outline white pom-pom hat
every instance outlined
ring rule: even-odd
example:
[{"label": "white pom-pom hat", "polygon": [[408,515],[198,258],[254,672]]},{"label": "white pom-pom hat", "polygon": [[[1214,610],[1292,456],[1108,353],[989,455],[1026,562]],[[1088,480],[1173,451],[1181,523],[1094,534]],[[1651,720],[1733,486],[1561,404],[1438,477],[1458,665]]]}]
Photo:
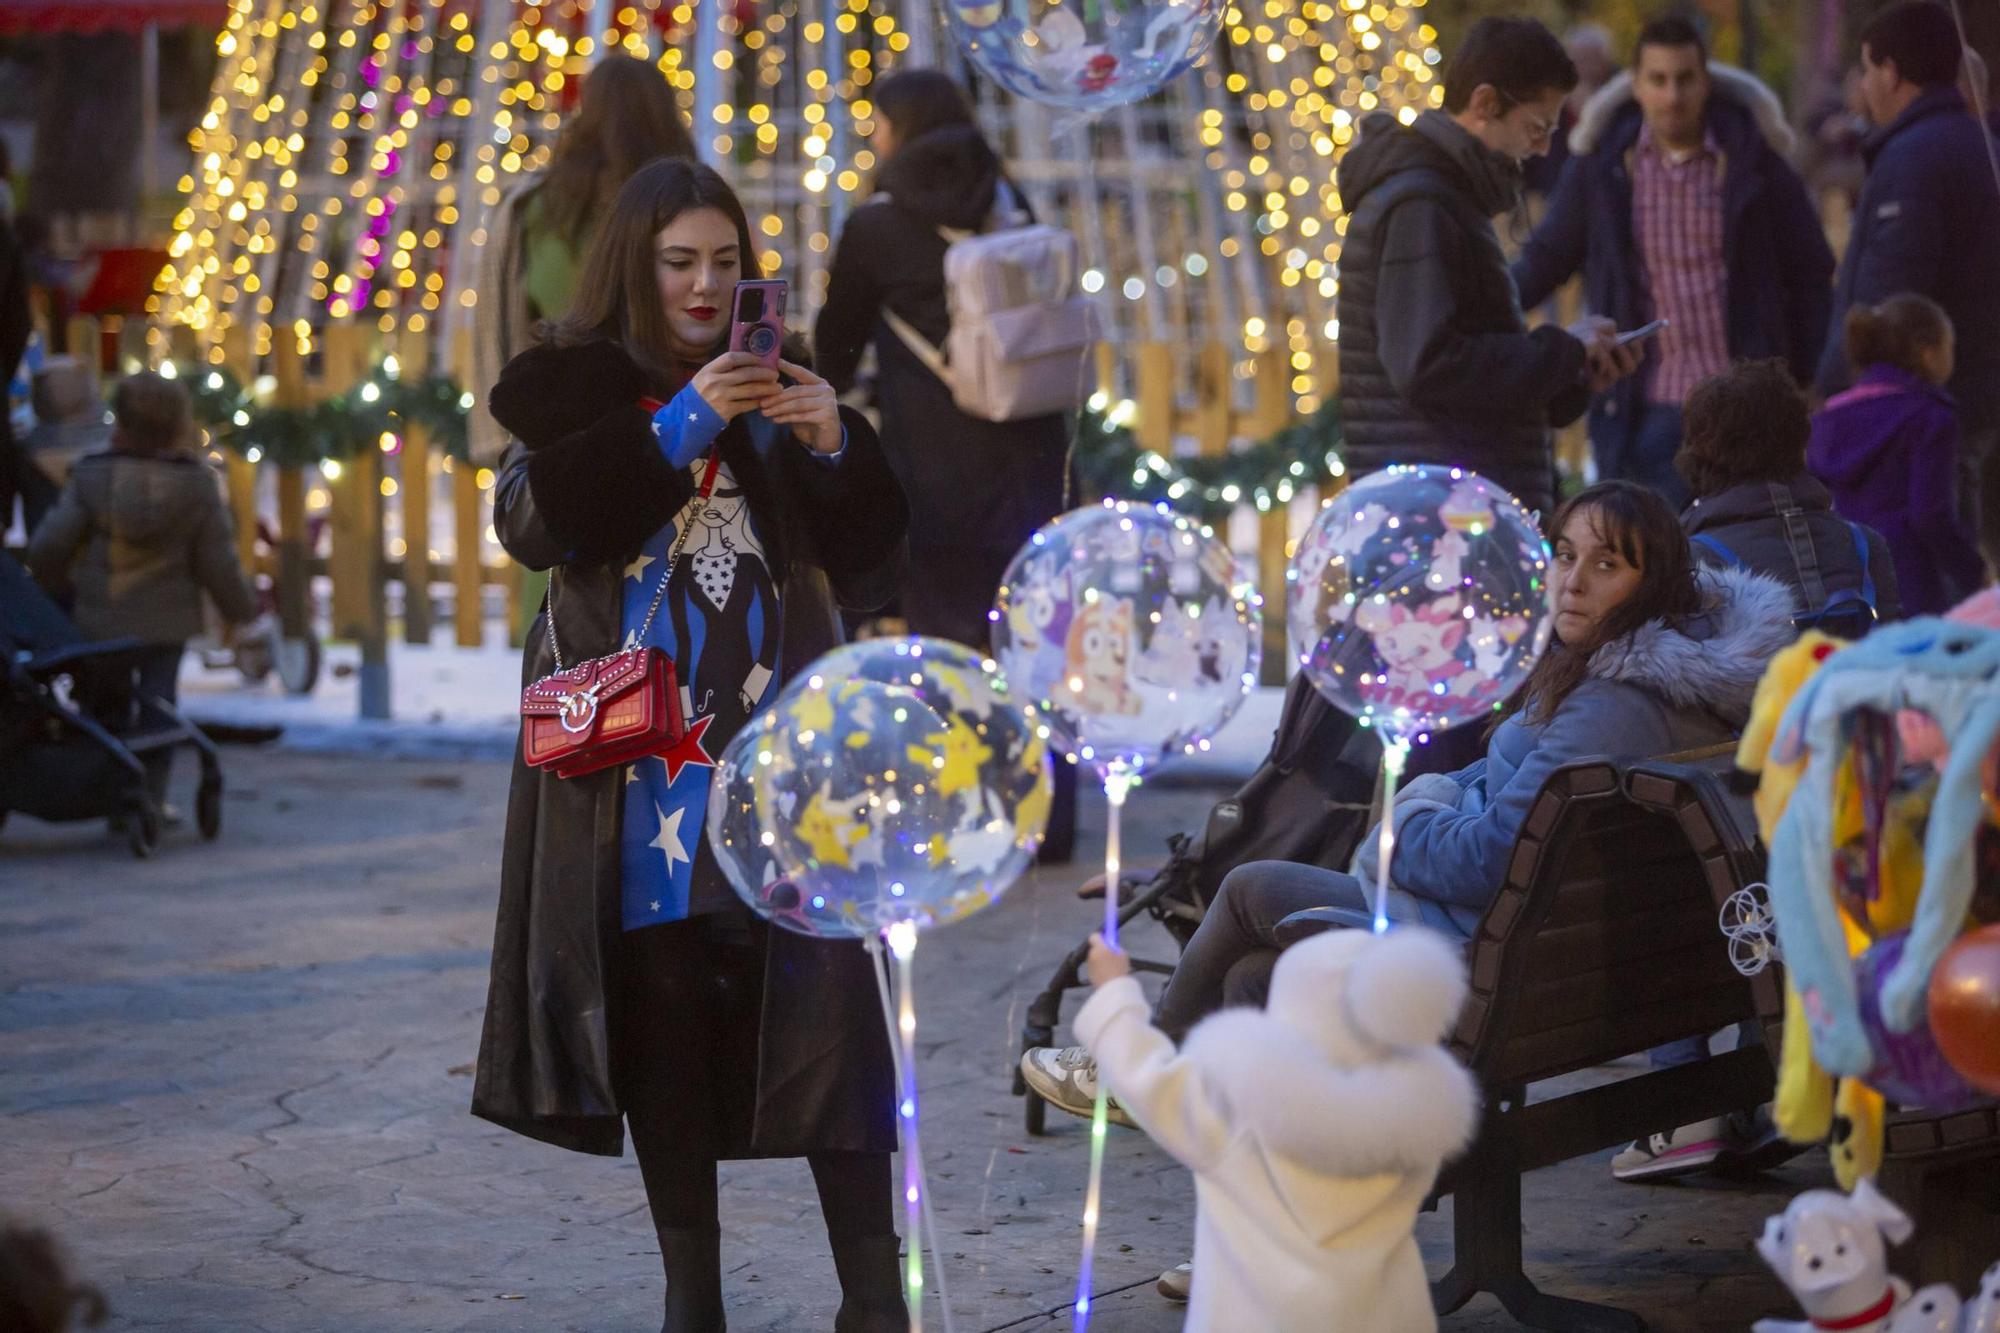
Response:
[{"label": "white pom-pom hat", "polygon": [[1301,1034],[1337,1065],[1352,1067],[1379,1059],[1387,1052],[1433,1045],[1449,1033],[1466,995],[1466,973],[1460,950],[1436,933],[1419,926],[1399,925],[1380,935],[1361,930],[1331,930],[1288,948],[1277,962],[1266,1007],[1266,1014]]}]

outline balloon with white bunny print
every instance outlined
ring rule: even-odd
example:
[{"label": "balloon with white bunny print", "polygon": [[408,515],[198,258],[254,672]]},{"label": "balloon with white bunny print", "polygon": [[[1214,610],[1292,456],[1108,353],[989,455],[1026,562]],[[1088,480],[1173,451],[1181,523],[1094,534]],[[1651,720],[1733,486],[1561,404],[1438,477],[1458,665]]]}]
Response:
[{"label": "balloon with white bunny print", "polygon": [[945,0],[944,9],[951,30],[962,51],[985,73],[1017,96],[1073,111],[1096,112],[1148,97],[1195,66],[1214,44],[1228,7],[1220,0],[990,0]]},{"label": "balloon with white bunny print", "polygon": [[1431,466],[1398,466],[1367,476],[1326,504],[1301,540],[1288,575],[1288,629],[1298,665],[1331,702],[1390,737],[1419,744],[1438,731],[1491,715],[1525,678],[1550,638],[1547,544],[1530,516],[1512,496],[1470,470]]}]

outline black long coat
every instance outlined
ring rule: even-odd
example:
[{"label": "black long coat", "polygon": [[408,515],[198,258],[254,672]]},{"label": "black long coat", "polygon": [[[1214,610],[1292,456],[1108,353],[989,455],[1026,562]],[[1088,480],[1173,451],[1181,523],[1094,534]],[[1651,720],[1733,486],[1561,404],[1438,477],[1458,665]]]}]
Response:
[{"label": "black long coat", "polygon": [[[621,924],[619,769],[563,780],[529,769],[517,759],[509,796],[490,986],[473,1093],[473,1113],[536,1139],[591,1154],[620,1155],[624,1128],[611,1074],[607,1016]],[[510,361],[491,397],[492,413],[514,436],[495,491],[495,528],[507,551],[530,569],[561,568],[554,590],[565,661],[586,659],[619,649],[622,567],[693,494],[687,474],[667,464],[638,399],[652,387],[616,343],[602,342],[564,349],[534,348]],[[722,457],[746,492],[781,597],[780,678],[841,642],[840,608],[868,611],[887,599],[900,572],[907,515],[904,497],[865,418],[843,408],[848,450],[836,468],[816,461],[784,431],[751,432],[740,417],[719,438]],[[815,941],[773,929],[767,953],[754,1125],[733,1128],[727,1156],[792,1156],[818,1150],[891,1151],[895,1145],[893,1074],[870,965],[859,943]],[[554,670],[540,616],[524,652],[523,683]]]},{"label": "black long coat", "polygon": [[889,327],[881,312],[891,309],[933,344],[942,346],[949,329],[943,262],[949,243],[939,227],[970,233],[988,226],[1003,179],[1001,165],[974,125],[952,125],[934,130],[901,147],[883,170],[875,196],[850,216],[841,234],[814,334],[820,372],[842,392],[852,386],[865,347],[873,341],[879,368],[877,387],[884,446],[912,504],[911,569],[922,574],[903,590],[913,629],[985,644],[986,617],[1005,566],[1035,530],[1062,511],[1068,428],[1061,414],[1001,423],[983,421],[958,410],[950,391]]}]

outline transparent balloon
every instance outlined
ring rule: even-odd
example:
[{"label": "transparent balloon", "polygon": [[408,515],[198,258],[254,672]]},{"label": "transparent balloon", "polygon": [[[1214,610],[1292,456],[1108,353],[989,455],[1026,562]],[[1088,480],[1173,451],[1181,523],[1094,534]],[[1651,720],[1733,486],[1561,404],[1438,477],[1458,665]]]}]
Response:
[{"label": "transparent balloon", "polygon": [[1048,747],[1034,709],[1018,704],[990,661],[954,642],[916,638],[850,644],[818,659],[725,747],[711,789],[708,822],[711,846],[732,887],[759,916],[802,934],[834,938],[865,937],[902,921],[924,928],[962,919],[992,903],[1028,868],[1044,834],[1053,793]]},{"label": "transparent balloon", "polygon": [[1095,112],[1146,98],[1195,66],[1212,47],[1222,27],[1226,6],[1219,0],[943,0],[950,28],[962,51],[995,81],[1019,96],[1074,111]]},{"label": "transparent balloon", "polygon": [[1322,509],[1302,539],[1288,574],[1288,629],[1295,660],[1332,703],[1396,740],[1425,743],[1434,732],[1491,714],[1521,684],[1550,639],[1548,546],[1530,516],[1512,496],[1469,470],[1403,465],[1370,475],[1349,487]]},{"label": "transparent balloon", "polygon": [[1261,655],[1261,600],[1239,574],[1230,548],[1205,530],[1165,507],[1110,501],[1062,515],[1036,532],[1009,565],[990,616],[994,654],[1010,682],[1053,726],[1066,754],[1105,770],[1116,764],[1139,772],[1174,754],[1205,749],[1254,686]]}]

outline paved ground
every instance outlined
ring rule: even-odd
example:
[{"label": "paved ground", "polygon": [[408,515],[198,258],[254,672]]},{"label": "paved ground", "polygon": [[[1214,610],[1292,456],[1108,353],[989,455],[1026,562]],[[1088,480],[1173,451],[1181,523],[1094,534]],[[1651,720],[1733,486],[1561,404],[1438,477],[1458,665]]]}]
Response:
[{"label": "paved ground", "polygon": [[[498,763],[425,763],[231,750],[225,837],[212,848],[181,832],[150,862],[138,863],[97,829],[10,821],[0,842],[0,1204],[55,1228],[113,1304],[113,1327],[199,1330],[648,1329],[658,1326],[659,1270],[635,1165],[565,1154],[503,1133],[465,1114],[484,989],[505,771]],[[926,1146],[950,1256],[945,1276],[958,1330],[1050,1328],[1070,1296],[1084,1165],[1082,1122],[1063,1121],[1049,1138],[1028,1139],[1004,1076],[1021,1006],[1092,918],[1067,873],[1020,885],[996,910],[927,940],[918,961]],[[1529,1269],[1549,1287],[1644,1309],[1659,1330],[1739,1329],[1784,1301],[1747,1249],[1764,1216],[1821,1172],[1806,1162],[1757,1187],[1618,1187],[1599,1158],[1538,1173],[1527,1185]],[[735,1330],[824,1330],[836,1301],[804,1165],[766,1162],[725,1171],[725,1257]],[[1178,1313],[1150,1292],[1151,1277],[1188,1253],[1192,1191],[1187,1176],[1137,1134],[1113,1132],[1096,1326],[1105,1332],[1178,1328]],[[1154,785],[1134,797],[1129,845],[1145,850],[1205,809],[1214,792]],[[1489,1299],[1444,1322],[1450,1331],[1512,1327]],[[1448,1213],[1423,1220],[1419,1235],[1435,1268],[1448,1257]]]}]

